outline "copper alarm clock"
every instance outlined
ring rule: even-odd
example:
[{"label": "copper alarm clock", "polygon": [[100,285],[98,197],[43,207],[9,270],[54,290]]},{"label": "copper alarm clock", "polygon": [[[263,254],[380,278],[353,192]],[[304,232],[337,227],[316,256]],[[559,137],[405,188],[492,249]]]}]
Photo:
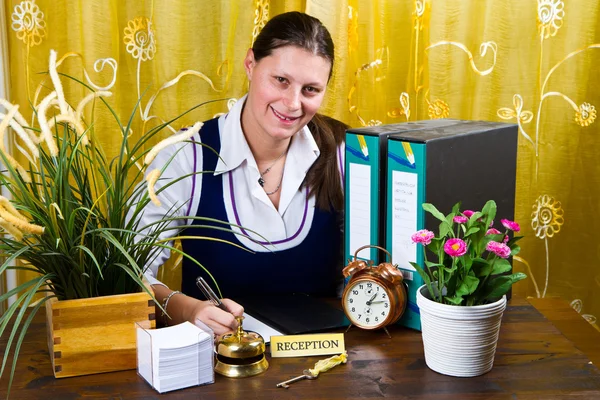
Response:
[{"label": "copper alarm clock", "polygon": [[377,266],[373,265],[372,261],[366,262],[357,258],[358,253],[364,249],[373,247],[384,251],[391,258],[390,252],[378,246],[368,245],[355,250],[354,259],[343,270],[344,277],[350,277],[342,296],[342,307],[351,324],[363,329],[371,330],[383,328],[389,336],[385,327],[398,321],[405,311],[407,303],[407,293],[402,274],[397,267],[389,262],[382,263]]}]

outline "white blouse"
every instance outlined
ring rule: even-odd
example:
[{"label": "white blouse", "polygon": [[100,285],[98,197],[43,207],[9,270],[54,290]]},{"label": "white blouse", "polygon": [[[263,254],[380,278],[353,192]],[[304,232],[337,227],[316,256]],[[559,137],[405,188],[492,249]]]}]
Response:
[{"label": "white blouse", "polygon": [[[241,128],[241,113],[246,96],[236,102],[228,114],[221,116],[218,121],[221,147],[214,175],[223,174],[223,194],[228,222],[244,227],[243,233],[236,227],[231,227],[243,245],[256,252],[279,251],[294,247],[301,243],[309,232],[314,214],[315,196],[307,199],[307,189],[299,190],[307,172],[319,156],[320,152],[310,131],[306,126],[293,136],[286,159],[279,204],[277,209],[258,182],[260,175],[256,162]],[[151,202],[146,206],[140,219],[140,228],[169,214],[180,217],[202,216],[202,211],[198,211],[202,186],[202,174],[195,174],[176,183],[158,194],[161,204],[159,208]],[[191,143],[181,143],[167,148],[159,153],[147,171],[161,167],[173,158],[156,185],[156,191],[174,179],[203,169],[202,147],[198,145],[195,152]],[[151,284],[162,284],[155,277],[158,269],[170,256],[169,250],[163,249],[147,267],[145,275]],[[181,218],[170,223],[174,229],[163,233],[161,239],[177,236],[177,226],[193,224],[191,219]],[[337,158],[341,181],[343,186],[344,156],[344,143],[337,149]],[[278,244],[263,245],[247,238],[245,234],[263,243],[267,241]],[[200,136],[196,133],[191,140],[200,143]]]}]

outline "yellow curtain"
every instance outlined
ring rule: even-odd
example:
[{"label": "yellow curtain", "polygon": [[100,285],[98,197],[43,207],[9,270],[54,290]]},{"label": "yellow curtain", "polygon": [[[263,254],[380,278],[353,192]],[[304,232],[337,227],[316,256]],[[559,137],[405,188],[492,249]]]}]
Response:
[{"label": "yellow curtain", "polygon": [[[138,112],[133,129],[145,129],[161,118],[172,117],[198,103],[213,99],[240,98],[247,86],[241,62],[254,37],[269,17],[290,10],[305,11],[321,19],[331,32],[337,49],[334,73],[322,111],[353,126],[448,117],[463,119],[505,121],[519,124],[519,135],[516,216],[524,235],[521,254],[514,261],[514,270],[526,272],[530,278],[514,286],[516,293],[534,296],[561,296],[593,324],[600,313],[600,296],[596,295],[600,281],[600,244],[594,233],[598,217],[600,172],[595,159],[600,124],[596,121],[600,95],[597,70],[600,59],[599,0],[564,1],[560,0],[355,0],[333,1],[299,0],[187,1],[49,0],[9,1],[5,3],[9,24],[12,100],[26,109],[44,75],[50,48],[58,51],[60,57],[74,51],[82,57],[69,57],[59,70],[79,77],[83,67],[98,86],[108,86],[113,76],[110,64],[118,65],[111,103],[118,111],[122,120],[127,120],[140,93],[143,113]],[[199,109],[175,124],[173,129],[227,110],[225,100]],[[113,131],[107,130],[104,139],[107,148],[116,142]],[[93,72],[98,60],[109,58],[102,72]],[[171,81],[186,71],[177,83]]]}]

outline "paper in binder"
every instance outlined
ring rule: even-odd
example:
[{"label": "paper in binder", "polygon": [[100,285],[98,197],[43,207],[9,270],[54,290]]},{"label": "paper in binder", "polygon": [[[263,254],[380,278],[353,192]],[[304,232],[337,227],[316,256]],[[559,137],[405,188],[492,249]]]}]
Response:
[{"label": "paper in binder", "polygon": [[138,374],[160,393],[171,391],[188,387],[214,383],[214,345],[213,332],[205,325],[198,321],[199,327],[187,321],[178,325],[157,329],[146,329],[137,323],[137,368]]}]

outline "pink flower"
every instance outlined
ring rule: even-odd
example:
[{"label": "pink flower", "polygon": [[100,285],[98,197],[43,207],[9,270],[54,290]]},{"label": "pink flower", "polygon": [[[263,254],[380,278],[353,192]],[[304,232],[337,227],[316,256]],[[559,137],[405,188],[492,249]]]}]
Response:
[{"label": "pink flower", "polygon": [[444,245],[444,251],[449,255],[453,257],[459,257],[465,254],[467,250],[466,243],[461,239],[453,238],[446,241]]},{"label": "pink flower", "polygon": [[470,218],[474,213],[474,211],[470,210],[465,210],[461,213],[468,218]]},{"label": "pink flower", "polygon": [[[486,233],[486,235],[497,235],[502,234],[501,232],[494,228],[490,228]],[[504,235],[503,242],[503,243],[507,243],[509,240],[509,239],[508,235]]]},{"label": "pink flower", "polygon": [[515,232],[519,232],[520,231],[520,227],[518,223],[505,219],[501,219],[501,222],[504,227]]},{"label": "pink flower", "polygon": [[455,216],[453,219],[454,222],[456,223],[463,224],[467,222],[468,220],[468,218],[464,216]]},{"label": "pink flower", "polygon": [[507,258],[510,256],[511,250],[505,243],[501,243],[492,241],[487,244],[486,249],[487,250],[491,252],[502,258]]},{"label": "pink flower", "polygon": [[424,229],[422,229],[413,234],[411,237],[413,243],[419,243],[425,245],[429,245],[434,237],[434,233],[428,230]]},{"label": "pink flower", "polygon": [[494,235],[501,234],[501,232],[494,228],[490,228],[486,233],[486,235]]}]

